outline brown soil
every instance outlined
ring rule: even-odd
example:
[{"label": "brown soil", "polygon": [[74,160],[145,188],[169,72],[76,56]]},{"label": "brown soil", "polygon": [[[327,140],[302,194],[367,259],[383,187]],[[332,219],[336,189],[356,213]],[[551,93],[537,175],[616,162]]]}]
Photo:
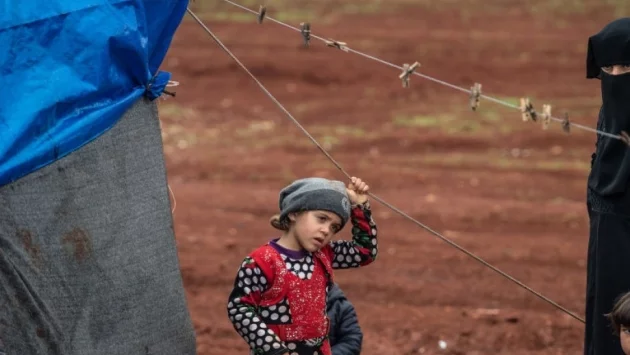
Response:
[{"label": "brown soil", "polygon": [[[397,70],[359,56],[329,48],[314,39],[310,49],[302,49],[300,35],[270,22],[218,22],[205,18],[213,31],[350,173],[368,181],[374,193],[440,233],[583,317],[587,220],[584,198],[586,177],[595,135],[581,130],[565,135],[557,124],[544,132],[538,123],[522,123],[519,112],[484,100],[477,112],[469,111],[467,95],[414,75],[409,89],[402,89]],[[335,168],[258,88],[254,82],[193,22],[187,19],[178,31],[164,66],[180,84],[176,97],[160,102],[170,185],[176,197],[175,227],[187,298],[196,329],[199,355],[246,354],[247,347],[230,325],[225,308],[238,264],[247,253],[275,235],[266,221],[276,211],[278,191],[294,178],[314,175],[344,179]],[[583,325],[378,203],[372,204],[380,232],[380,258],[365,269],[337,272],[336,278],[357,310],[364,333],[364,354],[576,354],[581,352]],[[563,15],[527,14],[521,2],[504,2],[505,10],[492,12],[418,8],[342,17],[324,25],[311,18],[314,34],[347,42],[350,47],[400,65],[420,61],[419,72],[467,88],[480,81],[486,95],[514,101],[524,95],[531,97],[538,110],[543,103],[551,103],[557,118],[567,109],[574,120],[594,127],[598,104],[598,83],[586,81],[584,67],[587,38],[612,18],[608,12]],[[445,351],[437,347],[440,339],[447,343]]]}]

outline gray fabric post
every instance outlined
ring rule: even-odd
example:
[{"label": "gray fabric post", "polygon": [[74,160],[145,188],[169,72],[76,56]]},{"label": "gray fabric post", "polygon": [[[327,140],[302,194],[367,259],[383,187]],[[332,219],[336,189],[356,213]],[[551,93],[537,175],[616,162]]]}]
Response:
[{"label": "gray fabric post", "polygon": [[196,353],[194,331],[186,303],[176,249],[156,103],[141,98],[114,127],[96,140],[70,155],[11,184],[0,188],[0,333],[7,355],[61,354],[66,355],[161,355],[187,355]]}]

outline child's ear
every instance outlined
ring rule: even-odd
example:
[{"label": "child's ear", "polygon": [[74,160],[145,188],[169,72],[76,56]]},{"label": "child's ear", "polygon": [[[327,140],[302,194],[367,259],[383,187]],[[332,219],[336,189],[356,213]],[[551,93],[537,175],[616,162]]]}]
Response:
[{"label": "child's ear", "polygon": [[295,222],[296,218],[296,213],[292,212],[294,213],[290,213],[289,212],[288,217],[291,222]]}]

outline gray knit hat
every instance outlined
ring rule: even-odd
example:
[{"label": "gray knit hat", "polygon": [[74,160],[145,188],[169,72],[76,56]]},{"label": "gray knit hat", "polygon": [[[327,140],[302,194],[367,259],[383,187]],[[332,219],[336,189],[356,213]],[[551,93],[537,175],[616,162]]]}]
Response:
[{"label": "gray knit hat", "polygon": [[288,214],[294,212],[318,210],[323,210],[335,213],[340,217],[342,221],[340,230],[345,225],[350,216],[350,203],[346,192],[346,188],[344,182],[314,177],[296,180],[288,186],[281,190],[279,200],[279,205],[281,212],[280,217],[280,221],[286,220]]}]

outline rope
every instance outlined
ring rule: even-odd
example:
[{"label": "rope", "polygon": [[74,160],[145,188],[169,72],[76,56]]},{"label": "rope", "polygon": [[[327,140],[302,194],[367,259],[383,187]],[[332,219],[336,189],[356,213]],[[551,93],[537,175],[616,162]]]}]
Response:
[{"label": "rope", "polygon": [[[344,44],[342,50],[353,53],[363,57],[380,63],[399,70],[405,70],[405,68],[387,61],[351,48]],[[415,75],[453,89],[466,93],[471,94],[471,90],[466,89],[439,79],[414,71],[410,74]],[[617,135],[572,122],[568,122],[568,125],[582,130],[587,131],[627,142],[621,135]],[[480,93],[479,97],[510,108],[521,110],[520,106],[492,97]],[[300,33],[301,29],[290,25],[265,15],[265,19]],[[227,3],[248,12],[258,15],[259,13],[246,7],[229,0],[222,0]],[[310,37],[327,43],[330,41],[310,32]],[[565,119],[550,116],[551,120],[561,123],[565,122]],[[536,115],[540,116],[540,113],[533,111]]]},{"label": "rope", "polygon": [[169,184],[167,184],[167,186],[171,196],[172,196],[173,202],[172,214],[174,214],[176,207],[177,203],[174,192],[172,190]]},{"label": "rope", "polygon": [[[494,266],[430,228],[372,193],[368,193],[370,197],[429,232],[448,244],[476,260],[485,266],[489,268],[523,288],[536,296],[560,310],[579,321],[585,323],[583,319],[567,309],[536,291],[513,277]],[[286,115],[326,156],[338,169],[342,173],[350,180],[351,177],[342,167],[308,132],[293,116],[240,61],[220,40],[197,16],[197,15],[188,8],[187,11],[224,51],[254,80],[260,88]]]}]

